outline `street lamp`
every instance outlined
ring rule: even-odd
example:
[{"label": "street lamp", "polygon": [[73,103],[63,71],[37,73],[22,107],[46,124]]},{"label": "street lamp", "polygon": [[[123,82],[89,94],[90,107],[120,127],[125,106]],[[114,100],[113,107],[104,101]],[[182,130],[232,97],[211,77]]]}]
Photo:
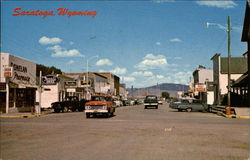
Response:
[{"label": "street lamp", "polygon": [[[86,77],[87,81],[87,87],[86,88],[87,92],[86,93],[88,97],[89,90],[88,88],[89,82],[89,78],[88,71],[89,73],[88,69],[88,65],[90,60],[94,58],[98,58],[100,56],[97,55],[95,56],[93,56],[87,59],[87,67],[86,65],[87,71],[87,79]],[[86,96],[86,98],[87,98],[87,97]]]}]

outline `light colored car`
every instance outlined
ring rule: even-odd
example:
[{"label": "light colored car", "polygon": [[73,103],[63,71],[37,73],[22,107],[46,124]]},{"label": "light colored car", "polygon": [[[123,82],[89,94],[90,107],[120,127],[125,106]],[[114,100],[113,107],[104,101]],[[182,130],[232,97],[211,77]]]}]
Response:
[{"label": "light colored car", "polygon": [[114,102],[117,107],[123,106],[123,105],[122,101],[118,100],[115,100]]},{"label": "light colored car", "polygon": [[173,109],[177,109],[179,105],[184,104],[190,104],[190,100],[184,99],[178,99],[175,101],[170,102],[169,107]]},{"label": "light colored car", "polygon": [[162,106],[163,102],[164,101],[159,100],[158,99],[158,104],[161,104]]},{"label": "light colored car", "polygon": [[179,111],[188,111],[186,112],[196,111],[200,112],[209,111],[209,108],[210,106],[206,104],[201,104],[203,103],[199,100],[195,100],[191,103],[188,103],[184,104],[184,103],[177,105],[178,112]]}]

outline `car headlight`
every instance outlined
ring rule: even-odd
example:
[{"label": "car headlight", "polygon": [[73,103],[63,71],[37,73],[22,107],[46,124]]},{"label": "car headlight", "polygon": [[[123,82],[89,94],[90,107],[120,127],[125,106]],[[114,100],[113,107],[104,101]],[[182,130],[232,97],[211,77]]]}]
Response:
[{"label": "car headlight", "polygon": [[85,106],[86,111],[87,110],[90,109],[90,106]]},{"label": "car headlight", "polygon": [[103,108],[105,111],[107,109],[107,105],[104,105]]}]

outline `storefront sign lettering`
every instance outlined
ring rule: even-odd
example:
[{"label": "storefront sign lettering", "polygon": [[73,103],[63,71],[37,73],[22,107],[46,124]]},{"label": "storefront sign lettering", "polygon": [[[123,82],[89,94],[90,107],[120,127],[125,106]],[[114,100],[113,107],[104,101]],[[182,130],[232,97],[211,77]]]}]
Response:
[{"label": "storefront sign lettering", "polygon": [[12,66],[14,71],[23,72],[23,73],[27,73],[27,67],[20,65],[15,64],[11,62],[11,66]]},{"label": "storefront sign lettering", "polygon": [[16,79],[22,81],[30,82],[30,77],[28,76],[19,75],[17,72],[14,72],[14,79]]},{"label": "storefront sign lettering", "polygon": [[59,83],[59,78],[55,76],[46,76],[42,77],[42,83],[46,85],[53,85],[57,84],[58,81]]}]

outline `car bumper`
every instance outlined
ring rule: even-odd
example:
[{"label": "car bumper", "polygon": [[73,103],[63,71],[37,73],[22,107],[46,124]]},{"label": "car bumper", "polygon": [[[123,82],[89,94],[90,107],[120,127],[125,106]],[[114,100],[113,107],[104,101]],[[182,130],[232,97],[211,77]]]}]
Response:
[{"label": "car bumper", "polygon": [[108,113],[108,110],[99,109],[97,110],[85,110],[85,113]]},{"label": "car bumper", "polygon": [[157,103],[144,103],[144,106],[157,106],[159,104]]}]

